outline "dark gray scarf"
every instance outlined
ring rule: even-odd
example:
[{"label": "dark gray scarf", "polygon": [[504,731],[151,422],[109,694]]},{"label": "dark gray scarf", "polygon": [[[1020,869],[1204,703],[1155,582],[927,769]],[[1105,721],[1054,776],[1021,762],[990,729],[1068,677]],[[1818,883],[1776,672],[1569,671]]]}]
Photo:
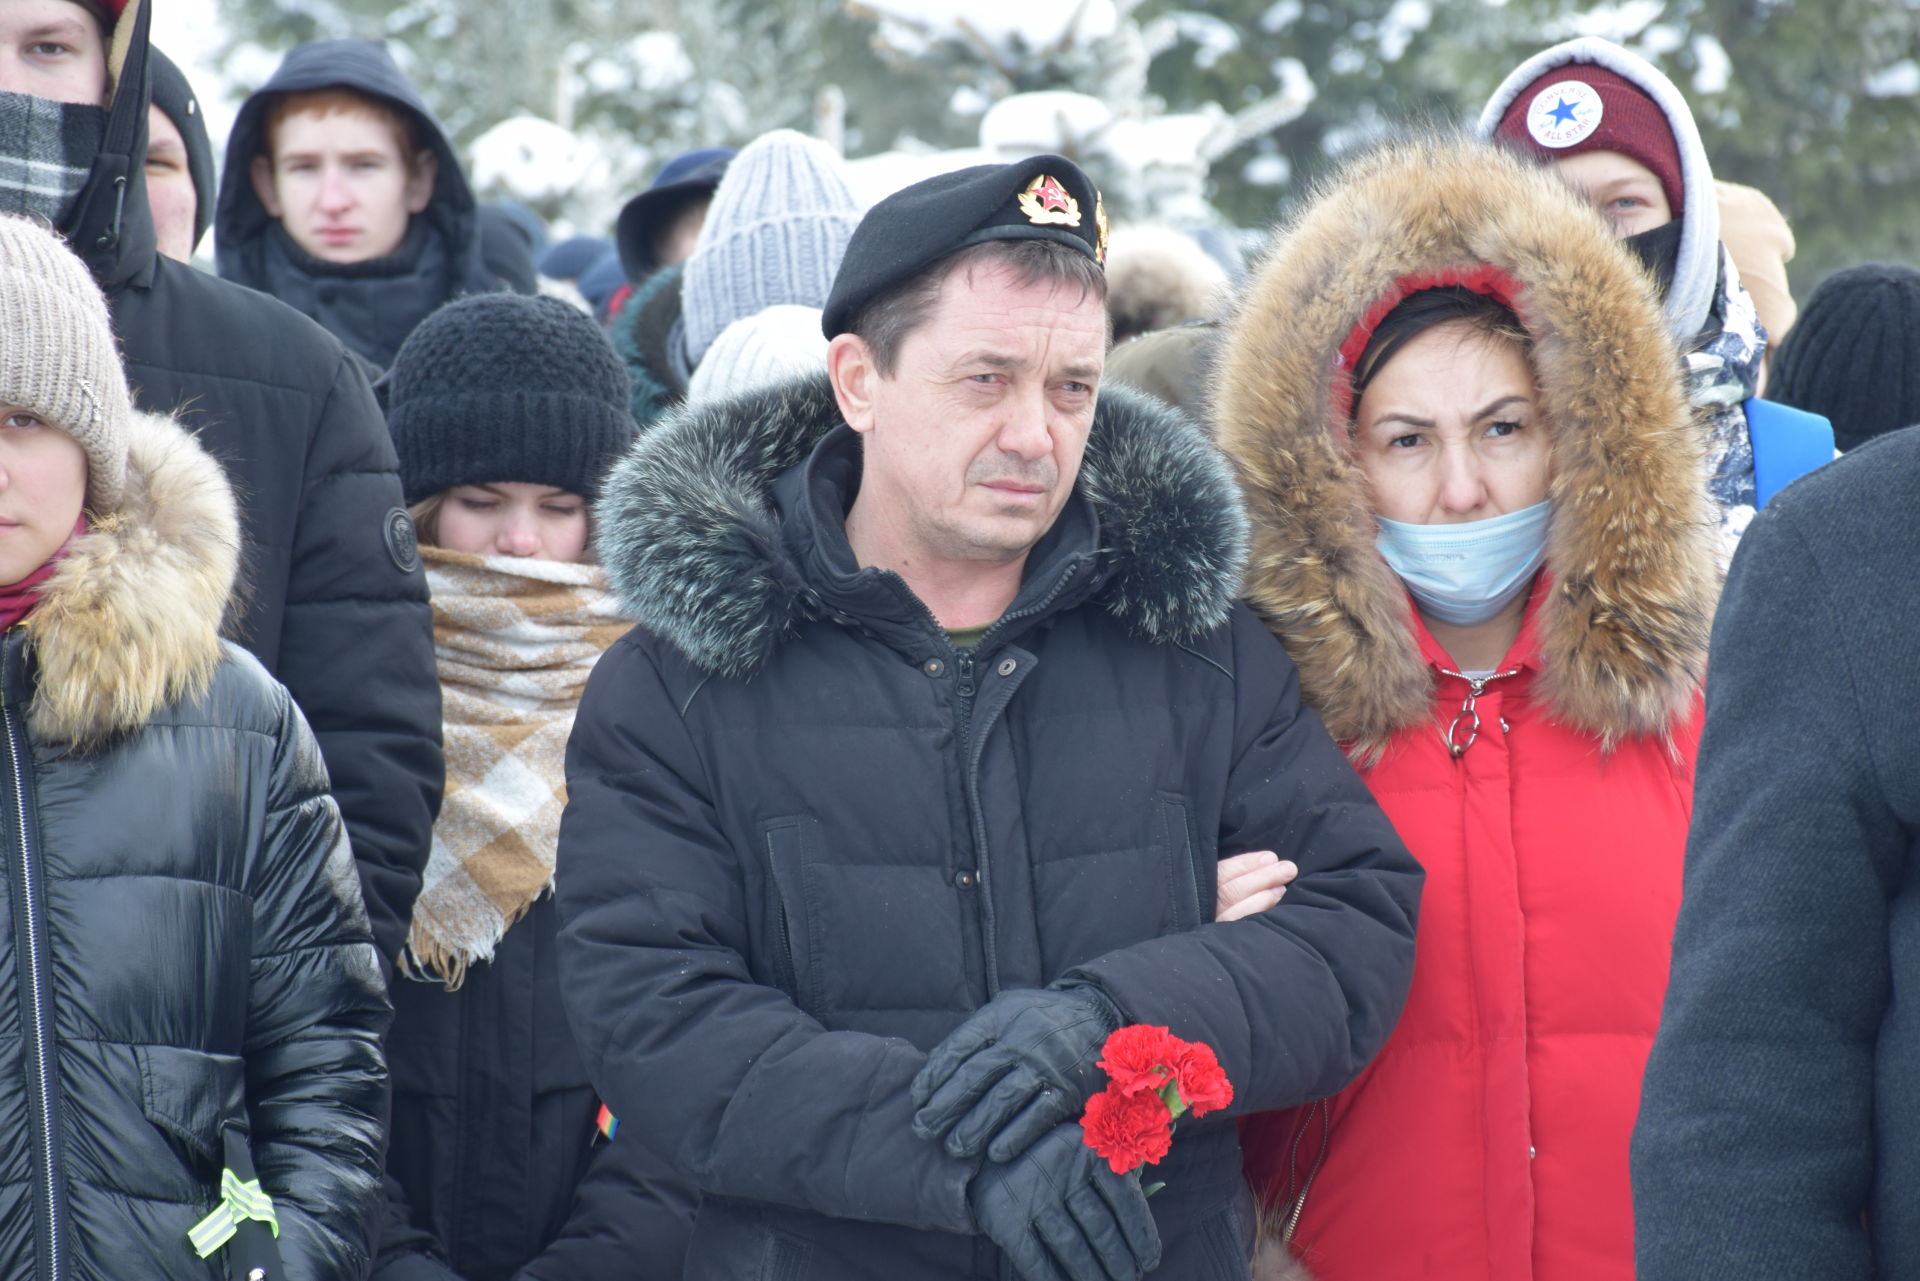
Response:
[{"label": "dark gray scarf", "polygon": [[87,181],[105,138],[107,112],[99,106],[66,103],[0,90],[0,213],[28,216],[58,228]]}]

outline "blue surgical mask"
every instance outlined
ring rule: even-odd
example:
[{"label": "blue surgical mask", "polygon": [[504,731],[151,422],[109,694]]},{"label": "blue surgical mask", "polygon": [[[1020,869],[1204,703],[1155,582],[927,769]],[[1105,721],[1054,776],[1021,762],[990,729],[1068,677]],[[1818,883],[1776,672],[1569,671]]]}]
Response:
[{"label": "blue surgical mask", "polygon": [[1469,626],[1489,621],[1522,594],[1544,562],[1551,505],[1545,501],[1512,513],[1473,522],[1446,524],[1410,524],[1377,517],[1380,533],[1377,544],[1384,558],[1406,585],[1425,614],[1448,625]]}]

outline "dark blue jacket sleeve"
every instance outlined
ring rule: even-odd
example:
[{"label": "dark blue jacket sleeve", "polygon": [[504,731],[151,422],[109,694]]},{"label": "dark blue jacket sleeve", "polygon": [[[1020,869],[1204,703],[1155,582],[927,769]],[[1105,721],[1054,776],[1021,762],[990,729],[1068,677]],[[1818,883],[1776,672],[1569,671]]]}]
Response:
[{"label": "dark blue jacket sleeve", "polygon": [[698,752],[650,654],[632,637],[615,645],[595,668],[580,708],[566,758],[569,798],[561,829],[556,880],[563,923],[559,961],[571,1019],[592,1081],[617,1115],[701,1192],[803,1208],[826,1215],[962,1233],[975,1231],[965,1194],[973,1167],[912,1136],[909,1085],[926,1056],[904,1040],[824,1028],[778,990],[755,982],[746,963],[748,925],[739,858],[719,826]]},{"label": "dark blue jacket sleeve", "polygon": [[1133,1022],[1167,1026],[1175,1035],[1212,1046],[1235,1089],[1233,1113],[1284,1107],[1334,1093],[1358,1075],[1393,1030],[1411,982],[1416,915],[1424,874],[1314,712],[1300,703],[1297,673],[1281,647],[1244,606],[1234,616],[1235,751],[1217,843],[1217,856],[1270,848],[1301,868],[1281,903],[1261,914],[1128,946],[1078,967],[1071,974],[1097,981]]}]

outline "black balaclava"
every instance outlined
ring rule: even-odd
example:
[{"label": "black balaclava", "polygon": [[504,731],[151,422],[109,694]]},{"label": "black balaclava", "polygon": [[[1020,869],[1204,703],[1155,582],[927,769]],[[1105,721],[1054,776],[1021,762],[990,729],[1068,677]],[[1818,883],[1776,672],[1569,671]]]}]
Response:
[{"label": "black balaclava", "polygon": [[1661,226],[1624,238],[1621,242],[1655,278],[1660,296],[1663,301],[1671,289],[1676,272],[1684,225],[1681,219],[1676,218]]}]

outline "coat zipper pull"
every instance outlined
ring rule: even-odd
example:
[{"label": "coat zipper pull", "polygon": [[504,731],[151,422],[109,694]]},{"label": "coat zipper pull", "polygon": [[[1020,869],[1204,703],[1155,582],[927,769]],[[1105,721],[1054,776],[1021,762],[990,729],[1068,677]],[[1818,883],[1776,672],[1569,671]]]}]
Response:
[{"label": "coat zipper pull", "polygon": [[[1474,678],[1457,671],[1441,669],[1441,674],[1458,677],[1468,684],[1468,692],[1459,711],[1447,729],[1443,737],[1451,758],[1458,760],[1477,740],[1482,723],[1477,710],[1477,700],[1492,681],[1517,675],[1518,667],[1505,671],[1497,671],[1485,677]],[[1509,732],[1508,724],[1502,716],[1500,723],[1503,732]]]}]

